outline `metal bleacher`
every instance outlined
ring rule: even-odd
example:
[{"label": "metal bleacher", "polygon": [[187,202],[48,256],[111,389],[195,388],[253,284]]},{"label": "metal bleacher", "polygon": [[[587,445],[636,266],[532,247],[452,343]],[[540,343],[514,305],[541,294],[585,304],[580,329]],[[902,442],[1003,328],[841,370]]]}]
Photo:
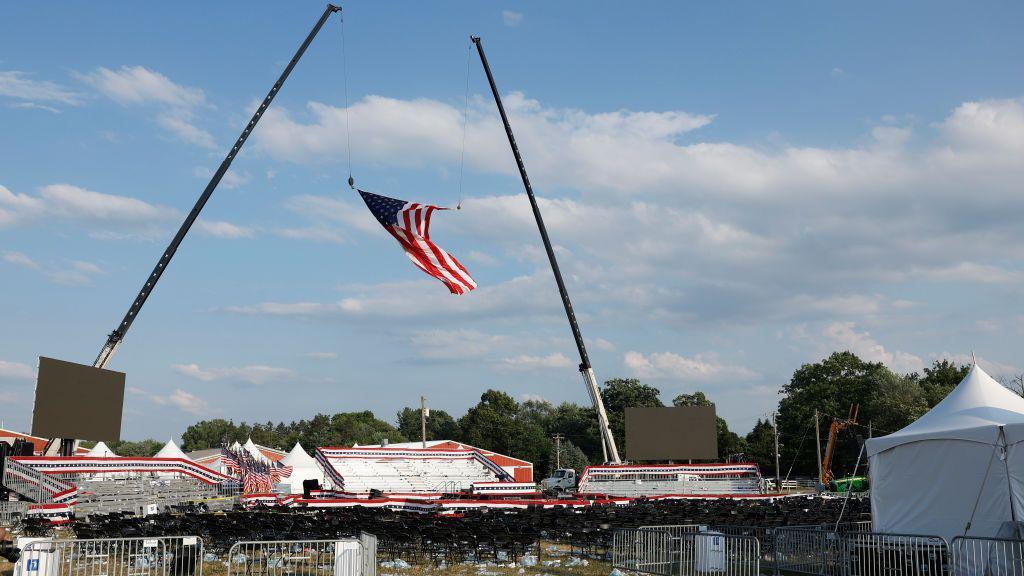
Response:
[{"label": "metal bleacher", "polygon": [[344,478],[344,491],[355,493],[367,493],[371,490],[378,490],[384,493],[414,493],[451,492],[470,489],[474,482],[492,482],[497,480],[496,474],[474,458],[332,458],[330,462],[338,474]]},{"label": "metal bleacher", "polygon": [[176,506],[188,503],[204,504],[210,510],[229,509],[233,504],[233,498],[219,496],[217,486],[200,483],[188,478],[104,478],[77,482],[79,493],[76,509],[76,515],[86,517],[93,514],[103,514],[115,512],[125,512],[143,515],[155,504],[157,512],[171,511]]}]

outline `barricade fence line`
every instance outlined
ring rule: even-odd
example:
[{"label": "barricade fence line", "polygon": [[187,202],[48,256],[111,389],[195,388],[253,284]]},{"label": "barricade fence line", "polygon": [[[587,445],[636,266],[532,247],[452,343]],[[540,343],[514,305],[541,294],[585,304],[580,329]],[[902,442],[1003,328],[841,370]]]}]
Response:
[{"label": "barricade fence line", "polygon": [[175,537],[66,540],[52,540],[42,539],[29,542],[24,548],[15,571],[16,576],[203,576],[203,539],[193,536]]},{"label": "barricade fence line", "polygon": [[376,569],[376,538],[366,533],[357,539],[270,541],[250,541],[236,542],[228,551],[228,576],[250,576],[254,574],[265,576],[374,576]]}]

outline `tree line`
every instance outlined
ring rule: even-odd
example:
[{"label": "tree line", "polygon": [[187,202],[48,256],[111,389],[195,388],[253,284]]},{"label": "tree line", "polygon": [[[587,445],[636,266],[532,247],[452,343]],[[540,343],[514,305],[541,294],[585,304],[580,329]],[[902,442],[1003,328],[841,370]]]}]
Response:
[{"label": "tree line", "polygon": [[[862,441],[870,433],[880,435],[898,430],[917,419],[945,397],[965,375],[969,367],[944,360],[936,361],[921,373],[897,374],[881,363],[864,361],[850,351],[836,352],[818,362],[801,366],[781,388],[776,420],[779,435],[781,475],[802,476],[817,474],[814,415],[817,410],[823,446],[833,417],[846,417],[851,405],[859,405],[859,421],[838,439],[833,469],[837,475],[852,473]],[[486,390],[478,402],[458,418],[443,410],[431,409],[427,422],[427,439],[453,440],[533,462],[537,476],[549,473],[559,459],[563,467],[580,468],[603,460],[601,442],[594,409],[567,402],[556,405],[543,400],[518,401],[503,391]],[[203,420],[188,427],[182,435],[184,451],[213,448],[250,438],[257,444],[287,450],[300,441],[308,450],[318,446],[343,446],[420,440],[421,433],[420,408],[405,407],[390,422],[378,418],[370,411],[323,414],[288,423],[236,423],[223,419]],[[764,475],[773,475],[775,430],[770,419],[760,419],[745,436],[730,430],[725,419],[717,417],[716,428],[719,458],[734,455],[759,464]],[[625,407],[664,407],[659,389],[633,378],[607,380],[600,390],[620,452],[625,449]],[[109,443],[112,450],[121,455],[153,455],[161,446],[160,442],[146,441]],[[708,406],[714,402],[701,391],[696,390],[673,397],[672,406]],[[555,454],[554,434],[562,435],[560,455]]]}]

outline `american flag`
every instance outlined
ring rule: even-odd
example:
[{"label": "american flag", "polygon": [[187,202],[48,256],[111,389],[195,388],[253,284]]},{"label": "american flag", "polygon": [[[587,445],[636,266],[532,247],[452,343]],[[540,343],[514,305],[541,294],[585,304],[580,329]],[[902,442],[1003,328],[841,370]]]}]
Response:
[{"label": "american flag", "polygon": [[432,213],[436,210],[448,210],[436,206],[416,203],[412,203],[359,190],[360,194],[372,213],[385,229],[396,238],[411,261],[423,271],[444,283],[453,294],[460,294],[475,289],[477,285],[468,272],[453,256],[432,242],[429,235],[429,226]]},{"label": "american flag", "polygon": [[271,470],[271,475],[274,482],[279,482],[281,478],[288,478],[292,475],[293,468],[292,466],[288,466],[278,463],[276,467]]}]

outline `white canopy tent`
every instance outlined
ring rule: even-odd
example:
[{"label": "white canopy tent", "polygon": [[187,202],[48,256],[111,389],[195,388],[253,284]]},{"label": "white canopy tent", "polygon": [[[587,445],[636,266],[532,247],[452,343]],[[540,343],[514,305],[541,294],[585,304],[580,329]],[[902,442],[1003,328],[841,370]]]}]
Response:
[{"label": "white canopy tent", "polygon": [[936,535],[951,541],[955,536],[995,536],[1003,522],[1024,518],[1024,400],[994,380],[975,364],[964,379],[947,397],[914,423],[892,434],[868,440],[866,449],[870,467],[872,518],[876,532]]},{"label": "white canopy tent", "polygon": [[241,447],[257,462],[266,463],[268,464],[273,462],[260,451],[259,447],[253,442],[251,438],[248,438],[246,443]]},{"label": "white canopy tent", "polygon": [[302,448],[301,444],[297,442],[293,449],[279,462],[285,466],[291,466],[293,469],[291,475],[287,478],[283,478],[282,482],[289,483],[291,487],[291,493],[295,494],[303,492],[303,480],[313,479],[317,480],[322,486],[325,482],[324,473],[317,461],[312,457]]},{"label": "white canopy tent", "polygon": [[100,441],[91,449],[87,452],[86,456],[91,457],[113,457],[118,456],[102,441]]},{"label": "white canopy tent", "polygon": [[186,460],[190,460],[186,454],[171,440],[169,440],[154,457],[157,458],[178,458]]}]

